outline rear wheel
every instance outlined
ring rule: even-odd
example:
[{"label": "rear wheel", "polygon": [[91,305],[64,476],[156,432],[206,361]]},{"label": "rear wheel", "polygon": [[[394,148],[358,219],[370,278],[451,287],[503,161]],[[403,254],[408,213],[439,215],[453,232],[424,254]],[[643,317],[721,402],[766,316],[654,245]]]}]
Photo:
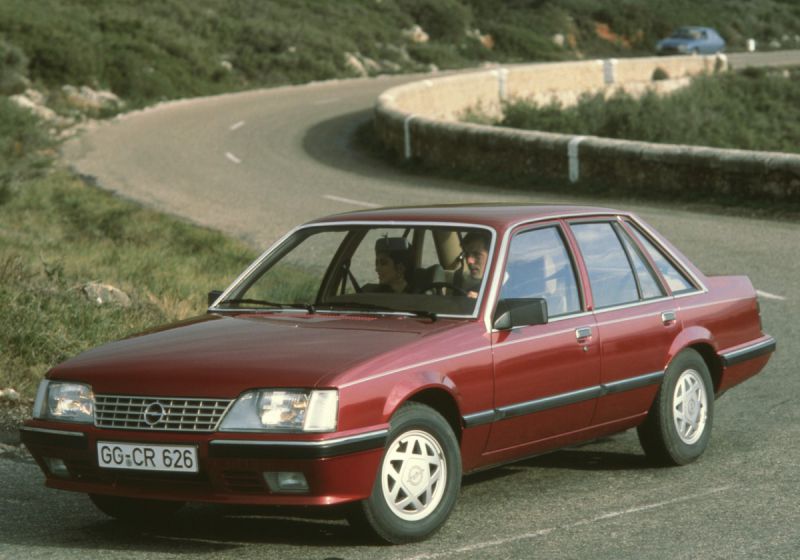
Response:
[{"label": "rear wheel", "polygon": [[176,501],[154,500],[131,498],[93,494],[89,494],[89,498],[99,510],[112,517],[123,521],[144,524],[149,524],[161,521],[169,517],[183,507],[184,502]]},{"label": "rear wheel", "polygon": [[708,368],[701,355],[692,349],[686,349],[676,356],[667,369],[661,386],[646,420],[638,429],[640,442],[647,456],[657,464],[682,465],[696,460],[705,450],[710,438],[713,414],[713,386]]},{"label": "rear wheel", "polygon": [[359,526],[366,526],[384,541],[397,544],[423,540],[439,529],[445,522],[454,507],[460,487],[461,475],[461,460],[458,442],[451,427],[444,418],[428,406],[412,402],[403,406],[391,419],[388,442],[371,495],[351,512],[350,523]]}]

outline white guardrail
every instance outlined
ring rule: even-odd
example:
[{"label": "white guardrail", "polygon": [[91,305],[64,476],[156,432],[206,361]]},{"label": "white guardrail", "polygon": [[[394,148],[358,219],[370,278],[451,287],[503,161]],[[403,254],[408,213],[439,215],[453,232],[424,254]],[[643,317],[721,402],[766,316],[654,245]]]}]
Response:
[{"label": "white guardrail", "polygon": [[378,98],[375,108],[375,127],[381,142],[398,156],[416,159],[427,165],[471,171],[572,182],[591,181],[637,191],[676,193],[685,192],[704,193],[741,198],[765,198],[777,201],[800,201],[800,155],[654,143],[511,129],[458,121],[467,111],[476,109],[489,116],[500,116],[504,102],[517,99],[529,99],[541,103],[557,100],[565,106],[575,103],[583,93],[605,92],[608,96],[621,89],[636,95],[648,90],[667,92],[686,85],[691,76],[728,70],[725,55],[710,56],[656,57],[516,65],[417,81],[387,90]]}]

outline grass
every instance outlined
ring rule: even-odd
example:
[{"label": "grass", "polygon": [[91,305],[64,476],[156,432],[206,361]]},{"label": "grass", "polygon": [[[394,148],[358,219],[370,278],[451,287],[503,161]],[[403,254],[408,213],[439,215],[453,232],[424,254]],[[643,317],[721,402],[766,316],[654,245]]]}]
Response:
[{"label": "grass", "polygon": [[650,93],[637,100],[623,92],[606,100],[602,94],[584,95],[576,106],[566,108],[557,103],[543,106],[520,101],[509,104],[499,125],[508,127],[664,143],[701,145],[715,147],[765,151],[800,152],[797,140],[800,136],[800,69],[771,71],[755,70],[695,78],[688,87],[665,97]]},{"label": "grass", "polygon": [[[38,173],[15,173],[6,183],[6,192],[0,208],[0,387],[11,387],[30,398],[43,374],[53,365],[89,347],[156,325],[203,313],[208,290],[225,287],[256,255],[245,245],[215,232],[157,213],[88,186],[66,171],[42,168],[43,150],[49,148],[49,140],[27,143],[13,142],[11,167],[38,168]],[[131,307],[93,304],[85,298],[80,287],[93,280],[122,288],[132,299]],[[25,137],[31,123],[25,113],[18,114],[19,129],[11,137]],[[8,106],[0,116],[9,117]]]}]

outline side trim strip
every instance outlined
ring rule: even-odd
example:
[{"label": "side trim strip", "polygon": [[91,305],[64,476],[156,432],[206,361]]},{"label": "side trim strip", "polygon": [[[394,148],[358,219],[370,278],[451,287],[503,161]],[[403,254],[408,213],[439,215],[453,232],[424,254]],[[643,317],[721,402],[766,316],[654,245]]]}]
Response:
[{"label": "side trim strip", "polygon": [[640,376],[608,383],[601,385],[603,391],[603,395],[616,393],[639,388],[659,383],[665,374],[664,370]]},{"label": "side trim strip", "polygon": [[264,458],[287,459],[311,459],[332,457],[380,448],[384,447],[388,433],[386,429],[353,436],[326,440],[310,441],[239,440],[213,440],[209,442],[209,453],[211,457],[220,458]]},{"label": "side trim strip", "polygon": [[726,353],[720,355],[724,367],[732,366],[761,356],[765,354],[771,353],[776,350],[776,343],[775,338],[769,337],[767,339],[738,350]]},{"label": "side trim strip", "polygon": [[553,408],[574,404],[612,394],[640,388],[659,383],[665,374],[664,370],[638,376],[539,399],[508,405],[494,409],[485,410],[463,416],[463,421],[466,428],[470,428],[495,422],[505,419],[539,412]]}]

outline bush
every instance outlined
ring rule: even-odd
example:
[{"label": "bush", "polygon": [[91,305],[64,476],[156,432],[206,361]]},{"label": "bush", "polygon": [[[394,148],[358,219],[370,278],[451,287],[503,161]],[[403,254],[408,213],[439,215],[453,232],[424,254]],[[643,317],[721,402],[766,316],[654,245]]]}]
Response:
[{"label": "bush", "polygon": [[26,81],[28,61],[22,50],[0,39],[0,95],[10,95],[21,93],[26,88]]},{"label": "bush", "polygon": [[656,142],[771,151],[800,152],[796,139],[800,136],[800,71],[796,70],[787,77],[781,71],[733,73],[695,78],[689,87],[667,96],[648,93],[637,100],[621,92],[607,100],[600,94],[583,96],[576,106],[565,108],[557,104],[539,106],[522,103],[508,104],[502,124],[508,127]]},{"label": "bush", "polygon": [[48,151],[54,144],[47,131],[39,120],[26,109],[20,108],[6,98],[0,97],[0,204],[7,201],[22,181],[40,176],[49,165],[53,154]]}]

